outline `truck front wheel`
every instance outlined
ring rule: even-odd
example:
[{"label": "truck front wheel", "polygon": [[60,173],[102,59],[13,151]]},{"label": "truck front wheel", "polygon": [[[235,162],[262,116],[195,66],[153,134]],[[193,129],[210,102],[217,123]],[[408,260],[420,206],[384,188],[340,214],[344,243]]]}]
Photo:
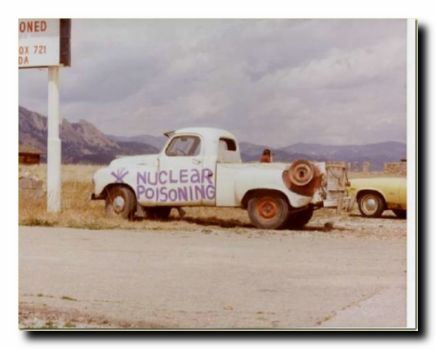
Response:
[{"label": "truck front wheel", "polygon": [[132,218],[136,210],[136,198],[134,193],[129,189],[123,186],[118,185],[108,189],[106,195],[106,206],[105,204],[106,213],[109,217],[113,217],[118,216],[128,219]]},{"label": "truck front wheel", "polygon": [[265,229],[280,229],[284,227],[287,221],[289,212],[289,206],[285,198],[278,194],[270,193],[272,194],[256,195],[249,199],[248,204],[248,215],[253,225],[258,228]]}]

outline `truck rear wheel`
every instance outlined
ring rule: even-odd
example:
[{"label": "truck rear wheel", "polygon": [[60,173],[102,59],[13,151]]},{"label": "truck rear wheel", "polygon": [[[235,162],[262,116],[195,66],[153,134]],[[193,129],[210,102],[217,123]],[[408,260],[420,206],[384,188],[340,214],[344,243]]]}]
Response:
[{"label": "truck rear wheel", "polygon": [[248,204],[248,215],[253,225],[258,228],[265,229],[280,229],[284,227],[286,222],[287,222],[289,210],[289,206],[285,198],[280,195],[273,193],[269,194],[257,195],[249,199]]},{"label": "truck rear wheel", "polygon": [[128,219],[132,218],[136,210],[136,198],[134,193],[129,188],[122,186],[118,185],[108,189],[106,195],[106,203],[105,207],[107,216],[112,217],[119,216]]},{"label": "truck rear wheel", "polygon": [[294,213],[290,213],[288,218],[287,227],[291,229],[300,229],[302,228],[309,222],[313,215],[313,207],[309,207],[305,209]]}]

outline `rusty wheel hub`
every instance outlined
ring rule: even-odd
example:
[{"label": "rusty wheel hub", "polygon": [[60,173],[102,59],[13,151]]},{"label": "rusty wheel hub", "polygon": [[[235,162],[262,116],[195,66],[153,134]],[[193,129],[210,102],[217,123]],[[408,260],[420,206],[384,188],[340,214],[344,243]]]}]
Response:
[{"label": "rusty wheel hub", "polygon": [[303,160],[296,160],[291,166],[289,173],[290,177],[289,179],[294,185],[301,186],[306,186],[311,182],[314,177],[315,173],[313,166],[310,162]]},{"label": "rusty wheel hub", "polygon": [[264,198],[260,200],[259,201],[256,206],[258,212],[260,216],[266,219],[270,219],[277,215],[278,209],[276,202],[273,199],[269,198]]}]

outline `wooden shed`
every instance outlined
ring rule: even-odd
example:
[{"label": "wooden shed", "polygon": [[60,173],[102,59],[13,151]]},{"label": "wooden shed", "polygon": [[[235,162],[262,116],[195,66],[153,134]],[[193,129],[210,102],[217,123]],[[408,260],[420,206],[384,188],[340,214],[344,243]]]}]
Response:
[{"label": "wooden shed", "polygon": [[30,165],[35,164],[39,164],[41,160],[41,152],[33,148],[29,147],[21,146],[20,144],[19,151],[19,164]]}]

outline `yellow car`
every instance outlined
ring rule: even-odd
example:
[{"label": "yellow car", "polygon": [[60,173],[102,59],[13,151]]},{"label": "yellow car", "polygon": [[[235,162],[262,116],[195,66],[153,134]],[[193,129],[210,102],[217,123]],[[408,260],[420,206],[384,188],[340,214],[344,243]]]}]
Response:
[{"label": "yellow car", "polygon": [[406,218],[407,208],[407,202],[406,177],[378,177],[376,178],[370,178],[352,179],[348,190],[349,196],[357,201],[359,209],[362,215],[368,217],[380,217],[384,210],[392,210],[398,218]]}]

